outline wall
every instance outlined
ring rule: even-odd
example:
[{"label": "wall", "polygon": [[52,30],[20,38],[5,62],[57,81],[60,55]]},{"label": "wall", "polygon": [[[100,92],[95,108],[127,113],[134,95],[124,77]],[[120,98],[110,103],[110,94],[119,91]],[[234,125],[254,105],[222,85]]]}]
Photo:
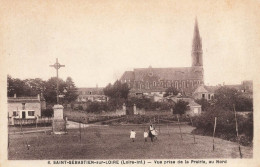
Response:
[{"label": "wall", "polygon": [[[31,102],[33,103],[27,102],[25,105],[25,110],[34,110],[35,112],[35,116],[41,116],[41,107],[40,102]],[[22,110],[23,108],[22,103],[18,103],[14,102],[12,103],[8,103],[8,115],[10,118],[13,114],[13,111],[16,111],[18,108],[18,110]]]}]

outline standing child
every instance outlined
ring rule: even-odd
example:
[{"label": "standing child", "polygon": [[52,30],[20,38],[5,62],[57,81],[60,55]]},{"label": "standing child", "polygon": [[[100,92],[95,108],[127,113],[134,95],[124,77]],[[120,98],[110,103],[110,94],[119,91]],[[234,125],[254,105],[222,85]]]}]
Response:
[{"label": "standing child", "polygon": [[148,132],[146,131],[144,131],[144,136],[145,142],[147,142]]},{"label": "standing child", "polygon": [[131,138],[133,142],[134,142],[136,134],[137,133],[133,130],[131,130],[130,135],[130,140]]}]

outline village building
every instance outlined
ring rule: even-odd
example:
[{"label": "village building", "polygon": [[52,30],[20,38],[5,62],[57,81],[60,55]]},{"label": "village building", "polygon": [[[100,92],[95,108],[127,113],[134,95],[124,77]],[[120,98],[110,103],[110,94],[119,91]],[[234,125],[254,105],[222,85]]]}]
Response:
[{"label": "village building", "polygon": [[203,59],[202,42],[199,31],[197,20],[195,20],[192,48],[191,56],[192,58],[192,67],[164,68],[154,68],[150,66],[149,68],[136,68],[132,71],[125,71],[120,80],[123,83],[127,83],[131,90],[131,94],[134,95],[156,92],[156,94],[161,94],[159,93],[165,92],[166,89],[170,87],[174,87],[179,90],[186,93],[187,95],[191,95],[194,89],[195,89],[200,85],[204,83]]},{"label": "village building", "polygon": [[104,95],[103,88],[96,87],[94,88],[79,88],[77,89],[78,93],[79,97],[78,95],[77,102],[85,102],[89,101],[94,102],[94,101],[101,102],[106,102],[108,99],[108,97]]},{"label": "village building", "polygon": [[194,92],[193,91],[192,95],[194,99],[199,99],[212,100],[214,97],[214,91],[212,90],[213,89],[204,85],[200,85],[200,86],[196,88]]},{"label": "village building", "polygon": [[202,111],[202,109],[201,105],[200,105],[193,101],[191,101],[188,105],[189,109],[190,110],[186,111],[186,115],[193,116],[200,115]]},{"label": "village building", "polygon": [[42,116],[41,115],[41,111],[45,109],[46,109],[46,103],[43,97],[41,99],[40,95],[39,95],[35,97],[16,97],[16,93],[14,96],[15,97],[8,97],[8,117],[11,118],[11,117],[23,119],[30,119],[38,117]]}]

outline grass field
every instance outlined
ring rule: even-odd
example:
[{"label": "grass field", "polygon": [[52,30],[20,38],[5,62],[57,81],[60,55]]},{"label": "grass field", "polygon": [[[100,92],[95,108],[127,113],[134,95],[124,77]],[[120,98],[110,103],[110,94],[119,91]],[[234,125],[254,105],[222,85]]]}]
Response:
[{"label": "grass field", "polygon": [[[169,126],[167,131],[166,125],[160,127],[160,133],[157,140],[152,143],[149,139],[148,142],[144,142],[143,133],[145,126],[92,126],[81,130],[81,143],[80,140],[80,134],[79,129],[69,130],[67,135],[52,135],[49,133],[45,133],[15,134],[9,135],[9,150],[8,155],[9,159],[24,160],[33,159],[37,159],[41,160],[46,159],[175,159],[190,158],[194,159],[211,158],[239,158],[238,145],[236,143],[219,139],[215,139],[215,151],[212,151],[212,137],[204,136],[196,136],[196,145],[193,141],[193,137],[190,132],[194,128],[182,124],[183,140],[182,142],[178,127],[173,125]],[[253,154],[252,147],[241,147],[242,149],[243,158],[252,158]],[[137,136],[135,142],[131,142],[129,138],[130,132],[133,128],[137,132]],[[30,144],[28,151],[26,144]]]}]

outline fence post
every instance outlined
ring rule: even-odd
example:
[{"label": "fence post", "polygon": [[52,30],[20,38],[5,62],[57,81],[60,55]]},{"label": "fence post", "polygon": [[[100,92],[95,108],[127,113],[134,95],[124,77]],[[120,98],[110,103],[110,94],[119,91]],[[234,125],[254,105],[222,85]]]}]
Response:
[{"label": "fence post", "polygon": [[179,116],[177,114],[178,123],[181,136],[182,142],[183,140],[182,133],[179,120]]},{"label": "fence post", "polygon": [[214,139],[216,126],[217,117],[215,117],[214,129],[213,134],[213,152],[215,148],[214,145]]},{"label": "fence post", "polygon": [[235,114],[236,128],[237,140],[239,147],[240,158],[242,158],[242,154],[239,141],[238,130],[237,118],[236,113],[235,106],[233,103],[233,107]]},{"label": "fence post", "polygon": [[80,144],[81,142],[81,123],[79,123],[79,127],[80,135]]},{"label": "fence post", "polygon": [[[192,126],[193,126],[193,122],[191,117],[189,116]],[[192,135],[193,133],[194,143],[196,143],[195,138],[195,136],[193,132]]]}]

